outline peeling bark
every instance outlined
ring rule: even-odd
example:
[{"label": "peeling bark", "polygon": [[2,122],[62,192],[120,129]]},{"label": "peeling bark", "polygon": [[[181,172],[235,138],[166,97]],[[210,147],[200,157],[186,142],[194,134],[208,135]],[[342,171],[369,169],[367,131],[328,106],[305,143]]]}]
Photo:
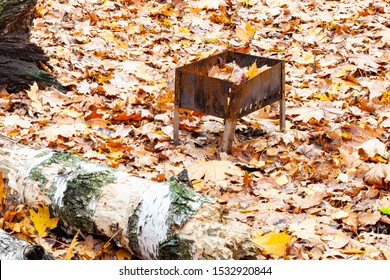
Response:
[{"label": "peeling bark", "polygon": [[221,207],[211,200],[185,187],[185,180],[174,177],[168,182],[160,183],[136,177],[122,171],[88,161],[67,152],[59,152],[48,149],[36,150],[17,143],[8,137],[0,136],[0,170],[8,180],[8,185],[19,193],[27,202],[41,200],[50,206],[53,215],[60,218],[65,229],[74,232],[79,229],[85,234],[96,234],[110,237],[115,235],[115,241],[118,245],[127,249],[140,259],[246,259],[255,258],[256,254],[251,241],[249,228],[243,224],[223,219]]}]

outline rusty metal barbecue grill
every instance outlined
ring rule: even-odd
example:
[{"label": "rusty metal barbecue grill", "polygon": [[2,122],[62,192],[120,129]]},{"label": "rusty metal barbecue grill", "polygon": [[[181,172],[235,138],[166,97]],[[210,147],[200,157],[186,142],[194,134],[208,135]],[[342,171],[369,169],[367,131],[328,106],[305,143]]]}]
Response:
[{"label": "rusty metal barbecue grill", "polygon": [[[273,103],[279,100],[280,122],[280,130],[285,131],[285,70],[284,61],[280,60],[261,57],[235,52],[227,51],[199,61],[177,68],[175,74],[175,96],[174,119],[174,141],[175,145],[179,145],[179,108],[187,109],[214,116],[224,118],[225,122],[225,127],[220,150],[230,152],[234,136],[237,119]],[[255,61],[258,68],[268,64],[270,68],[260,73],[251,79],[244,81],[238,85],[230,81],[207,76],[210,68],[218,63],[218,58],[221,58],[228,63],[233,61],[241,67],[250,67]]]}]

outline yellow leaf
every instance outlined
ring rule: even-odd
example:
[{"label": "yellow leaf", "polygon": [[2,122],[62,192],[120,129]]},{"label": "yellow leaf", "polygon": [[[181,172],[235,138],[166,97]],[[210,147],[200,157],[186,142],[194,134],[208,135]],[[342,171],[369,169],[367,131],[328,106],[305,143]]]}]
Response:
[{"label": "yellow leaf", "polygon": [[82,117],[84,114],[81,112],[76,111],[68,108],[64,109],[63,111],[66,115],[75,119],[78,118]]},{"label": "yellow leaf", "polygon": [[179,30],[180,32],[185,33],[190,33],[190,30],[184,27],[181,27]]},{"label": "yellow leaf", "polygon": [[274,181],[280,186],[286,185],[289,181],[286,175],[283,175],[279,177]]},{"label": "yellow leaf", "polygon": [[324,94],[317,94],[313,96],[315,97],[322,100],[327,101],[331,101],[333,100],[333,96],[331,94],[330,97]]},{"label": "yellow leaf", "polygon": [[251,26],[250,23],[246,23],[245,28],[250,36],[253,36],[255,33],[257,28],[255,27],[257,26]]},{"label": "yellow leaf", "polygon": [[263,235],[260,235],[263,233],[259,232],[255,233],[255,236],[253,240],[254,245],[262,250],[266,254],[271,255],[274,259],[278,259],[284,256],[286,252],[287,244],[291,241],[292,237],[283,232],[277,234],[275,229],[273,231]]},{"label": "yellow leaf", "polygon": [[267,65],[263,65],[262,67],[258,68],[257,65],[256,60],[250,67],[248,70],[247,74],[249,79],[251,79],[258,75],[259,74],[269,69],[270,67]]},{"label": "yellow leaf", "polygon": [[246,23],[245,27],[241,26],[238,26],[236,30],[236,34],[239,39],[244,42],[246,42],[250,41],[253,37],[256,31],[256,27],[254,26],[252,26],[248,23]]},{"label": "yellow leaf", "polygon": [[341,134],[343,140],[349,141],[352,140],[352,135],[350,133],[346,132],[342,132],[342,136]]},{"label": "yellow leaf", "polygon": [[11,132],[7,133],[7,136],[12,137],[16,136],[20,134],[20,131],[16,130],[12,130]]},{"label": "yellow leaf", "polygon": [[163,25],[164,25],[168,27],[171,27],[172,26],[172,22],[171,21],[167,19],[163,19],[163,23],[162,21]]},{"label": "yellow leaf", "polygon": [[121,159],[123,157],[124,153],[120,151],[113,151],[115,152],[110,152],[112,153],[108,154],[108,157],[112,159],[117,160]]},{"label": "yellow leaf", "polygon": [[204,42],[208,44],[214,44],[218,42],[219,42],[220,39],[218,35],[215,35],[211,36],[207,36],[203,38]]},{"label": "yellow leaf", "polygon": [[247,209],[240,209],[239,212],[242,213],[250,213],[254,211],[255,210]]},{"label": "yellow leaf", "polygon": [[256,60],[250,67],[248,70],[247,74],[249,78],[250,79],[254,78],[258,73],[258,69],[257,67]]},{"label": "yellow leaf", "polygon": [[239,0],[239,2],[245,4],[249,6],[253,6],[259,1],[255,0]]},{"label": "yellow leaf", "polygon": [[383,99],[388,102],[390,102],[390,91],[384,91],[382,95],[383,95]]},{"label": "yellow leaf", "polygon": [[346,249],[340,250],[341,253],[346,254],[364,254],[366,251],[360,249],[354,248],[350,248],[352,249]]},{"label": "yellow leaf", "polygon": [[106,31],[102,33],[103,38],[107,40],[109,42],[116,43],[117,40],[114,33],[110,31]]},{"label": "yellow leaf", "polygon": [[302,83],[300,86],[301,89],[305,88],[309,88],[309,85],[305,83]]},{"label": "yellow leaf", "polygon": [[65,256],[64,260],[71,260],[71,258],[73,254],[74,248],[80,243],[77,240],[80,230],[78,230],[74,237],[73,238],[73,239],[69,247]]},{"label": "yellow leaf", "polygon": [[38,236],[43,237],[47,236],[50,231],[50,229],[54,229],[57,225],[59,218],[50,218],[50,215],[49,208],[46,206],[41,202],[39,202],[38,205],[38,211],[36,212],[32,209],[31,208],[29,212],[30,214],[29,220],[30,218],[31,223],[29,227],[27,227],[28,232],[33,235],[37,235]]}]

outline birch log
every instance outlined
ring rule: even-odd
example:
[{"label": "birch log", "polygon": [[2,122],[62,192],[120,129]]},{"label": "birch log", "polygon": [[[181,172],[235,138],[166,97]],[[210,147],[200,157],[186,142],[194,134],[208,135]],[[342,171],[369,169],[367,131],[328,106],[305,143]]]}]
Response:
[{"label": "birch log", "polygon": [[28,242],[13,236],[4,231],[0,229],[0,260],[47,260],[54,259],[52,255],[44,250],[44,248],[38,245],[33,245]]},{"label": "birch log", "polygon": [[88,161],[68,152],[60,152],[49,149],[35,149],[22,145],[7,137],[0,136],[0,170],[8,180],[8,185],[27,201],[43,201],[50,206],[53,216],[59,217],[67,230],[74,232],[79,229],[85,234],[95,234],[110,237],[115,236],[114,240],[118,245],[127,249],[140,259],[256,259],[256,253],[252,245],[249,228],[243,224],[223,218],[221,207],[210,199],[199,194],[185,187],[183,182],[174,176],[170,181],[162,183],[139,178],[122,171]]}]

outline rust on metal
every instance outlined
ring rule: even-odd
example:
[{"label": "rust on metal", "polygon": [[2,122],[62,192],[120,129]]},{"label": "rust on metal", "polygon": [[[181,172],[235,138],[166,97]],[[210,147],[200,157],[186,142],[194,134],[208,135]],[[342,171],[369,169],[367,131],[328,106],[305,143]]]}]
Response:
[{"label": "rust on metal", "polygon": [[[218,117],[224,118],[226,126],[222,142],[222,151],[229,151],[232,144],[236,122],[238,118],[245,116],[277,101],[280,101],[280,130],[284,132],[285,126],[285,99],[284,86],[285,80],[284,73],[284,61],[280,60],[250,55],[236,52],[227,51],[199,61],[177,68],[175,74],[175,96],[174,129],[174,141],[176,145],[178,144],[179,124],[179,108],[187,109]],[[228,63],[234,62],[241,67],[250,67],[255,61],[258,68],[266,65],[271,67],[256,76],[237,85],[230,81],[207,76],[208,72],[211,67],[217,64],[219,59],[222,59]]]}]

